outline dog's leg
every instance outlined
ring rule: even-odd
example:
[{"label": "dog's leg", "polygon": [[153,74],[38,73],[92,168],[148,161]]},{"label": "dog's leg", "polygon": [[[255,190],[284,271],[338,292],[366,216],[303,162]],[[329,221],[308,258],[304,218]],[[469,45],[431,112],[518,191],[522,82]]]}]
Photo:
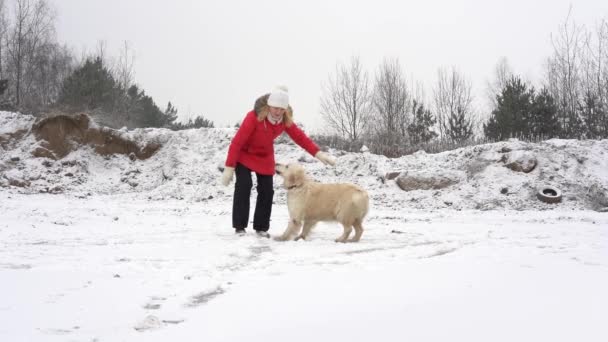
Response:
[{"label": "dog's leg", "polygon": [[363,232],[363,228],[361,223],[362,222],[358,220],[352,225],[354,225],[355,235],[354,234],[353,238],[349,239],[348,242],[357,242],[359,241],[361,237]]},{"label": "dog's leg", "polygon": [[296,241],[300,239],[304,239],[305,240],[313,227],[314,227],[317,222],[315,221],[305,221],[303,225],[302,231],[300,235],[296,238]]},{"label": "dog's leg", "polygon": [[286,229],[282,235],[274,238],[277,241],[284,241],[291,240],[294,236],[298,234],[299,230],[300,230],[301,222],[294,219],[290,219],[289,223]]},{"label": "dog's leg", "polygon": [[352,225],[348,224],[342,223],[344,230],[343,235],[336,239],[335,241],[338,242],[346,242],[348,238],[348,237],[352,231]]}]

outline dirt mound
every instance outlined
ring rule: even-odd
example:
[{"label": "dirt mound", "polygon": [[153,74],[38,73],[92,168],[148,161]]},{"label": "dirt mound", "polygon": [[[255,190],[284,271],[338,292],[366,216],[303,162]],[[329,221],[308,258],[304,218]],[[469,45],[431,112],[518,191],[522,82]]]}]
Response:
[{"label": "dirt mound", "polygon": [[32,153],[35,157],[44,157],[56,160],[64,157],[82,145],[87,145],[92,146],[97,153],[102,155],[119,154],[129,155],[132,160],[136,158],[142,160],[149,158],[162,146],[157,143],[151,143],[141,146],[137,143],[121,136],[118,131],[103,127],[97,127],[91,124],[91,121],[88,115],[82,113],[74,116],[62,115],[58,115],[42,119],[34,123],[32,127],[32,131],[36,138],[40,142],[40,146],[35,149]]}]

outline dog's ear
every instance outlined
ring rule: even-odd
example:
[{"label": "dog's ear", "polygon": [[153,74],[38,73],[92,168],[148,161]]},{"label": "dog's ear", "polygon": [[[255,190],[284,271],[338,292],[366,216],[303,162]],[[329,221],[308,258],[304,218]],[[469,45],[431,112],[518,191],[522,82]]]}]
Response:
[{"label": "dog's ear", "polygon": [[304,183],[306,175],[304,169],[302,168],[298,168],[294,174],[294,183],[298,185],[300,185]]},{"label": "dog's ear", "polygon": [[288,186],[299,186],[303,184],[305,180],[305,173],[303,169],[296,168],[296,169],[289,173],[288,177],[287,178]]},{"label": "dog's ear", "polygon": [[290,173],[287,178],[286,180],[286,184],[288,187],[296,185],[296,174],[292,173]]}]

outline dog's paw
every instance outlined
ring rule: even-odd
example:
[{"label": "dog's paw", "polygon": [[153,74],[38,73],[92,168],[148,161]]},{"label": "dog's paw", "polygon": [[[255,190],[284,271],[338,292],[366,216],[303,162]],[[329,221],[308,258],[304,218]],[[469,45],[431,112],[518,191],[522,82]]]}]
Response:
[{"label": "dog's paw", "polygon": [[286,241],[287,239],[286,237],[282,236],[275,236],[273,239],[273,240],[278,241]]},{"label": "dog's paw", "polygon": [[345,243],[346,241],[346,239],[338,238],[334,240],[336,241],[334,242],[341,243]]},{"label": "dog's paw", "polygon": [[300,239],[305,240],[306,240],[306,236],[300,235],[296,237],[295,241],[299,241]]}]

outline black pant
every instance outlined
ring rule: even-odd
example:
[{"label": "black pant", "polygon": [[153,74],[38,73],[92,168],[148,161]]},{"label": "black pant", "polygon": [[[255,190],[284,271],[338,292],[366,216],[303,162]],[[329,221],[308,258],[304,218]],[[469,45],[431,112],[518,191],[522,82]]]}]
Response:
[{"label": "black pant", "polygon": [[[236,179],[233,201],[232,222],[235,229],[246,228],[248,224],[250,204],[250,197],[252,186],[251,170],[239,163],[235,169]],[[254,215],[253,224],[254,229],[260,231],[268,231],[272,205],[272,201],[274,192],[273,187],[273,175],[262,175],[256,172],[257,180],[257,197]]]}]

